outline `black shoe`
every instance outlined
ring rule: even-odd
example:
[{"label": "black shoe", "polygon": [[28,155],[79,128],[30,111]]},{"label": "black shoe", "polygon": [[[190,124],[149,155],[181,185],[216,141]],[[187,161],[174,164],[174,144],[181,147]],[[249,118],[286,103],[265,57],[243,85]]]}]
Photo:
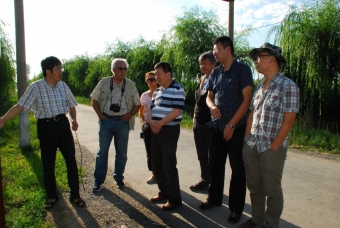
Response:
[{"label": "black shoe", "polygon": [[229,215],[228,221],[229,223],[234,224],[238,223],[242,215],[243,214],[238,214],[235,212],[231,212],[230,217]]},{"label": "black shoe", "polygon": [[122,181],[116,181],[116,184],[119,189],[121,189],[125,187],[125,183],[121,180]]},{"label": "black shoe", "polygon": [[210,209],[214,207],[218,207],[222,205],[223,204],[216,204],[210,203],[208,201],[201,203],[202,204],[198,207],[202,210],[206,210]]},{"label": "black shoe", "polygon": [[196,184],[189,187],[192,191],[207,191],[208,189],[208,184],[207,184],[203,182],[200,182],[196,183]]},{"label": "black shoe", "polygon": [[94,185],[93,189],[92,187],[92,192],[95,192],[93,193],[98,192],[103,188],[102,185],[98,184],[100,185]]},{"label": "black shoe", "polygon": [[250,219],[240,225],[239,228],[250,228],[261,227],[262,224],[259,225],[253,222],[252,219]]}]

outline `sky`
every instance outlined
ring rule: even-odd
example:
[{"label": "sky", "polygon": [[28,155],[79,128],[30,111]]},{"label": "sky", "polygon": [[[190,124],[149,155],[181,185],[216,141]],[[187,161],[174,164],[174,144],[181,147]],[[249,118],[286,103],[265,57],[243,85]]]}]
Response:
[{"label": "sky", "polygon": [[[159,41],[162,35],[170,29],[175,23],[175,17],[183,15],[184,10],[198,5],[205,10],[214,10],[219,17],[222,24],[227,25],[228,21],[229,3],[221,0],[119,0],[60,0],[56,1],[48,0],[24,0],[24,11],[26,58],[26,63],[30,65],[31,71],[30,78],[41,72],[40,61],[48,56],[55,56],[62,60],[70,59],[78,55],[86,55],[93,56],[104,53],[108,44],[112,44],[117,38],[125,42],[132,41],[141,37],[147,40]],[[304,0],[290,0],[286,1],[268,0],[235,0],[234,5],[234,28],[236,32],[248,27],[256,28],[282,21],[288,10],[290,5],[301,5]],[[7,24],[3,28],[15,49],[15,28],[14,1],[8,0],[0,0],[0,20]],[[266,37],[269,26],[259,29],[251,35],[249,42],[251,47],[258,47],[265,42]]]}]

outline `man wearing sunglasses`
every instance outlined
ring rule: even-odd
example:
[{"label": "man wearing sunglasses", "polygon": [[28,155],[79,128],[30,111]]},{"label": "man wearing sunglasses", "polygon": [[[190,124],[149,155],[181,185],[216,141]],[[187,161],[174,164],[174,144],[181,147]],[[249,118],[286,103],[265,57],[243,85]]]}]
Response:
[{"label": "man wearing sunglasses", "polygon": [[286,64],[286,60],[282,55],[282,48],[265,42],[260,48],[253,49],[250,53],[258,72],[264,75],[259,85],[255,88],[253,98],[250,107],[251,112],[248,117],[243,150],[243,157],[245,165],[248,187],[252,204],[252,218],[240,226],[240,228],[247,228],[258,227],[264,223],[264,227],[269,228],[275,228],[279,227],[279,222],[283,207],[283,195],[281,183],[284,165],[287,154],[288,140],[289,133],[295,121],[296,115],[299,110],[299,89],[293,81],[283,75],[280,70]]},{"label": "man wearing sunglasses", "polygon": [[135,120],[134,116],[138,111],[140,107],[140,101],[138,92],[134,82],[126,78],[126,73],[128,68],[128,64],[126,60],[121,58],[114,58],[111,64],[111,69],[113,76],[102,78],[90,95],[92,99],[92,105],[99,118],[99,148],[96,157],[94,175],[94,185],[93,192],[99,192],[106,178],[108,162],[108,151],[113,137],[116,152],[114,173],[113,177],[116,183],[118,188],[122,188],[126,185],[123,183],[125,167],[127,160],[127,150],[129,134],[129,130],[134,130]]}]

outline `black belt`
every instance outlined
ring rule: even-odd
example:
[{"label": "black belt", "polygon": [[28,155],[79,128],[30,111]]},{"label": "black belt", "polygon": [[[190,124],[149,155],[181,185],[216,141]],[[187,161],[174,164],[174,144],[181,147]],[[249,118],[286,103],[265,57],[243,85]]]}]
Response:
[{"label": "black belt", "polygon": [[109,115],[105,113],[103,113],[104,116],[108,118],[121,119],[123,115],[115,116]]},{"label": "black belt", "polygon": [[58,115],[57,115],[53,117],[49,118],[43,118],[38,120],[51,121],[57,121],[62,120],[60,119],[66,117],[66,115],[64,114],[60,114]]}]

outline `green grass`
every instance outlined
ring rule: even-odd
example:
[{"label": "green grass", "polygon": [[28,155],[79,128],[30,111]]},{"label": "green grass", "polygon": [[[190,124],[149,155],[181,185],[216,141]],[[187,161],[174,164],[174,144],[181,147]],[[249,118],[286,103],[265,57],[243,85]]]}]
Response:
[{"label": "green grass", "polygon": [[[5,218],[7,227],[48,227],[49,223],[44,220],[46,212],[44,205],[46,198],[43,182],[42,168],[39,149],[39,142],[37,138],[36,127],[36,120],[31,113],[29,117],[30,125],[30,140],[31,146],[22,150],[19,146],[18,116],[6,123],[4,127],[0,131],[0,151],[3,181],[3,186],[5,209]],[[57,155],[55,172],[56,172],[58,191],[63,192],[68,191],[65,161],[59,151]],[[14,98],[4,103],[0,110],[0,117],[17,101]]]},{"label": "green grass", "polygon": [[311,128],[307,127],[302,120],[298,119],[293,127],[291,131],[290,136],[289,142],[290,146],[302,150],[311,150],[330,153],[331,154],[336,154],[340,155],[340,142],[339,135],[335,134],[323,129]]},{"label": "green grass", "polygon": [[77,96],[75,97],[77,102],[81,104],[87,105],[91,106],[92,105],[91,102],[91,98],[89,97],[85,97]]}]

